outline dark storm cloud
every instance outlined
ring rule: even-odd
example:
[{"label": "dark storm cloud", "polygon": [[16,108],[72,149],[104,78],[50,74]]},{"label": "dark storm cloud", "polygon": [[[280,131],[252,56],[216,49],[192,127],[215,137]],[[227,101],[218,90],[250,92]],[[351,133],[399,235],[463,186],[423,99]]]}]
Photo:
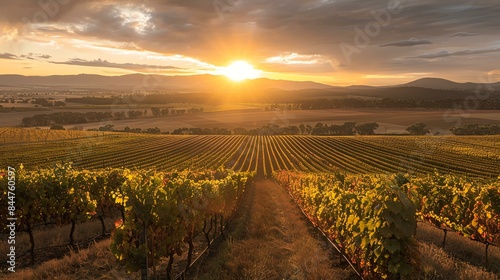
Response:
[{"label": "dark storm cloud", "polygon": [[182,68],[171,66],[151,65],[145,64],[123,63],[115,63],[104,60],[99,59],[95,60],[87,60],[75,58],[68,61],[62,62],[51,61],[50,63],[57,64],[77,65],[80,66],[101,67],[112,68],[116,68],[130,70],[143,70],[148,69],[169,70],[182,70]]},{"label": "dark storm cloud", "polygon": [[409,40],[399,41],[385,44],[379,45],[382,47],[390,46],[407,47],[415,46],[420,45],[428,44],[432,44],[432,42],[428,40],[422,39],[410,38]]},{"label": "dark storm cloud", "polygon": [[0,59],[10,59],[15,60],[19,59],[16,55],[9,53],[0,53]]},{"label": "dark storm cloud", "polygon": [[472,49],[456,51],[441,51],[437,53],[428,53],[413,57],[413,58],[417,58],[432,59],[445,57],[456,56],[461,56],[474,55],[490,53],[500,52],[500,48],[490,48],[488,49]]}]

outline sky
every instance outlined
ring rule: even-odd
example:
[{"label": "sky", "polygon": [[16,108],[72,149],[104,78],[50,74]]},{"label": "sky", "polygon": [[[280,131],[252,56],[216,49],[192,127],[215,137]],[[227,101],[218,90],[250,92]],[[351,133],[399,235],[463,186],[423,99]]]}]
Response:
[{"label": "sky", "polygon": [[460,82],[500,81],[500,3],[496,0],[296,0],[125,0],[118,1],[97,0],[0,0],[0,74],[17,74],[38,76],[80,74],[122,75],[134,73],[175,75],[220,74],[226,66],[235,61],[244,60],[259,70],[260,76],[274,79],[305,80],[334,85],[387,85],[400,84],[425,77],[438,77]]}]

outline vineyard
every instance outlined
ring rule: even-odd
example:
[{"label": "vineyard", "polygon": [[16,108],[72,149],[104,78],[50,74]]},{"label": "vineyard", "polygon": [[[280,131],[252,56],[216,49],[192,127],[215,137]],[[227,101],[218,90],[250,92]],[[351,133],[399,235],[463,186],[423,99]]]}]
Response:
[{"label": "vineyard", "polygon": [[[55,224],[59,226],[71,224],[70,240],[69,245],[75,245],[73,234],[76,226],[97,217],[102,223],[102,234],[107,233],[103,221],[104,217],[113,217],[113,212],[121,212],[120,218],[116,223],[111,248],[118,261],[131,271],[136,271],[143,267],[155,269],[160,258],[170,258],[166,274],[169,274],[176,254],[181,256],[183,242],[189,244],[186,269],[190,266],[194,247],[193,240],[201,230],[204,234],[208,248],[217,232],[223,234],[225,223],[234,213],[245,190],[246,183],[251,181],[251,174],[220,170],[216,171],[163,173],[152,170],[107,169],[98,171],[76,170],[68,164],[35,171],[26,171],[22,167],[16,172],[9,170],[0,175],[0,181],[2,188],[1,205],[10,205],[0,209],[1,227],[6,230],[8,218],[13,216],[17,218],[16,227],[18,231],[23,231],[29,234],[31,263],[35,264],[35,242],[33,236],[34,228]],[[7,192],[16,194],[14,202],[9,203]],[[7,179],[16,177],[17,182],[16,186],[8,184]]]},{"label": "vineyard", "polygon": [[[384,136],[350,137],[298,136],[191,136],[143,135],[119,133],[57,131],[52,134],[42,131],[17,129],[5,129],[6,135],[14,134],[14,130],[19,132],[10,138],[15,144],[0,144],[0,166],[24,163],[27,169],[33,169],[51,166],[57,163],[71,162],[77,168],[95,169],[111,167],[116,168],[157,168],[162,170],[183,169],[216,169],[221,167],[238,171],[253,171],[260,175],[270,175],[276,170],[292,170],[308,172],[322,172],[343,171],[349,173],[394,173],[425,174],[430,172],[451,173],[477,177],[496,178],[500,173],[500,136],[443,137]],[[36,133],[46,136],[38,139]]]},{"label": "vineyard", "polygon": [[0,144],[11,144],[44,142],[65,140],[69,139],[88,138],[95,137],[103,134],[101,132],[96,132],[70,130],[66,131],[62,130],[36,129],[30,129],[8,128],[2,127],[4,128],[0,128]]},{"label": "vineyard", "polygon": [[[488,248],[500,245],[500,136],[475,137],[355,136],[336,137],[314,136],[182,136],[92,132],[47,131],[6,129],[0,135],[13,135],[1,145],[0,182],[4,194],[0,199],[0,205],[8,205],[9,177],[16,176],[16,200],[17,230],[26,232],[30,237],[31,262],[36,261],[33,228],[48,225],[70,225],[69,245],[75,245],[73,234],[75,227],[92,219],[101,221],[103,236],[110,230],[105,228],[104,217],[119,218],[113,231],[110,248],[116,259],[130,271],[149,270],[156,276],[161,262],[167,258],[166,275],[170,276],[175,258],[182,255],[186,272],[192,262],[196,237],[201,236],[208,249],[218,234],[224,236],[225,224],[235,213],[246,190],[255,176],[274,179],[287,192],[313,225],[318,228],[349,263],[364,279],[403,279],[420,273],[421,256],[415,235],[419,222],[432,225],[444,232],[442,247],[444,247],[448,231],[458,233],[464,240],[469,239],[484,244],[485,267],[489,267]],[[0,209],[1,222],[7,221],[9,208]],[[7,166],[17,167],[14,174]]]},{"label": "vineyard", "polygon": [[419,269],[420,258],[414,236],[417,228],[417,219],[430,223],[441,229],[454,231],[467,238],[485,244],[485,261],[488,266],[488,249],[491,245],[499,247],[500,241],[500,186],[498,180],[471,180],[463,177],[435,174],[431,176],[414,177],[406,175],[382,175],[346,176],[340,173],[328,174],[307,174],[282,171],[274,174],[275,178],[290,194],[312,222],[324,231],[326,235],[338,245],[342,254],[347,255],[365,278],[372,279],[384,278],[396,279],[416,274]]}]

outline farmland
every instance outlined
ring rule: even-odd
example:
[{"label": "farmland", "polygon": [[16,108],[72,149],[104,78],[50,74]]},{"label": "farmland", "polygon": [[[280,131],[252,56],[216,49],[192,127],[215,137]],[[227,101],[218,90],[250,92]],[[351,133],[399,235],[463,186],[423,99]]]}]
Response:
[{"label": "farmland", "polygon": [[[167,247],[155,247],[150,250],[164,251],[170,260],[174,260],[173,248],[193,252],[195,244],[211,244],[205,227],[227,219],[234,214],[241,199],[241,194],[228,198],[230,209],[220,217],[216,208],[220,200],[215,194],[207,195],[220,188],[220,196],[231,194],[225,188],[234,188],[232,177],[223,185],[208,173],[199,173],[195,170],[229,169],[240,174],[256,174],[256,188],[248,186],[248,192],[267,199],[282,213],[290,211],[293,200],[313,224],[324,231],[327,236],[343,246],[342,252],[366,278],[390,277],[415,273],[420,258],[412,251],[416,246],[417,219],[426,225],[418,225],[418,231],[439,239],[440,231],[458,232],[452,238],[461,238],[460,243],[479,241],[478,247],[467,246],[476,258],[471,274],[486,279],[495,279],[492,273],[498,273],[498,226],[495,221],[499,219],[496,201],[500,168],[500,136],[357,136],[261,135],[257,136],[237,135],[154,135],[93,131],[64,131],[10,128],[0,128],[0,166],[14,166],[29,173],[20,176],[19,191],[30,191],[40,201],[51,201],[52,196],[61,196],[60,201],[68,203],[77,189],[82,205],[73,204],[75,213],[70,219],[49,207],[30,208],[33,213],[50,213],[42,215],[64,224],[88,223],[93,219],[113,216],[116,210],[108,212],[107,207],[120,210],[123,220],[136,220],[135,213],[169,213],[175,210],[172,205],[198,205],[197,195],[206,207],[195,207],[192,218],[167,223],[144,214],[140,219],[151,219],[148,238],[174,237],[158,229],[166,227],[179,234]],[[265,245],[272,254],[280,254],[272,240],[262,237],[258,229],[265,228],[270,236],[275,234],[274,228],[284,228],[276,237],[291,241],[299,251],[301,241],[291,238],[294,230],[275,217],[273,210],[260,210],[275,226],[262,226],[263,220],[247,215],[252,224],[248,239],[242,238],[241,248],[254,246],[252,242]],[[109,244],[115,256],[133,272],[139,268],[133,251],[121,245],[120,237],[128,231],[136,238],[143,230],[132,223],[118,226]],[[422,268],[438,275],[460,275],[471,266],[457,269],[462,261],[453,259],[444,251],[442,257],[457,265],[442,274],[435,264],[422,264]],[[253,260],[263,266],[261,273],[278,266],[281,271],[273,271],[284,277],[292,272],[286,264],[276,262],[275,267]],[[234,257],[223,270],[237,269],[233,265],[248,267],[253,263]],[[418,239],[422,262],[430,256],[427,250],[438,249]],[[191,262],[192,253],[188,253],[175,262],[177,268]],[[294,215],[296,231],[307,231],[307,224]],[[172,191],[176,198],[156,200],[157,194]],[[250,203],[258,209],[268,206],[247,197],[242,203]],[[388,236],[368,237],[385,230],[387,220],[391,229]],[[335,262],[337,275],[348,274],[341,263]],[[40,187],[51,184],[60,191],[51,194]],[[398,253],[387,262],[379,258],[388,252]],[[40,223],[36,215],[26,215],[27,222]],[[198,232],[201,237],[205,231],[206,240],[193,242]],[[159,254],[155,259],[164,270],[166,265]],[[67,178],[54,181],[55,174],[66,174]],[[398,231],[401,216],[405,219],[402,233]],[[424,278],[431,277],[431,272],[422,271],[420,275]],[[382,243],[384,254],[378,249],[368,250],[375,247]],[[175,170],[187,170],[179,178]],[[323,256],[328,252],[313,245]],[[306,255],[296,253],[289,261]],[[452,200],[458,203],[456,208],[449,207]],[[317,244],[315,238],[307,240],[308,244]],[[32,249],[32,260],[40,258]],[[229,275],[240,275],[235,271],[224,271]],[[392,211],[391,218],[386,220],[386,211]],[[181,196],[191,197],[189,193],[196,196],[185,201]],[[157,210],[139,211],[147,206]],[[294,199],[288,202],[286,191]],[[180,215],[166,215],[167,220]],[[110,179],[118,173],[120,180]],[[262,180],[265,176],[277,182]],[[76,242],[70,233],[70,244]],[[319,274],[328,272],[324,266]],[[310,273],[306,267],[301,273]],[[145,199],[132,200],[137,196]],[[220,234],[225,235],[221,225]]]},{"label": "farmland", "polygon": [[[489,110],[461,111],[451,112],[446,110],[408,109],[336,109],[314,110],[270,111],[266,111],[262,108],[241,104],[227,104],[221,107],[211,108],[204,104],[205,112],[198,114],[174,115],[164,117],[154,118],[148,107],[140,108],[148,111],[147,116],[136,119],[112,120],[106,122],[77,124],[84,129],[94,129],[106,124],[112,124],[117,129],[122,130],[126,127],[144,129],[157,127],[163,132],[170,131],[182,127],[193,127],[212,128],[216,127],[232,129],[238,127],[243,127],[248,129],[261,127],[270,123],[282,126],[308,124],[313,126],[319,122],[330,124],[351,121],[361,123],[374,121],[380,124],[380,128],[376,132],[381,134],[394,133],[406,133],[404,128],[417,122],[425,122],[433,133],[450,134],[449,128],[462,125],[462,120],[467,117],[467,123],[496,124],[499,120],[499,110]],[[1,113],[0,127],[11,127],[19,125],[24,117],[31,117],[38,114],[47,114],[66,111],[83,113],[93,111],[104,112],[127,111],[127,108],[112,109],[93,106],[85,109],[78,107],[74,109],[70,107],[63,109],[53,109],[45,111],[19,112]],[[71,128],[75,125],[69,125],[65,128]],[[191,104],[187,107],[200,106]]]},{"label": "farmland", "polygon": [[4,128],[0,130],[0,151],[3,155],[0,161],[1,166],[23,163],[27,169],[51,166],[56,163],[71,162],[78,168],[94,169],[107,167],[148,168],[156,168],[164,170],[181,169],[213,169],[222,167],[239,171],[254,171],[261,175],[269,175],[276,170],[292,170],[308,172],[324,172],[341,171],[351,173],[399,173],[422,174],[436,171],[481,177],[496,178],[500,173],[500,136],[470,136],[464,137],[442,136],[352,136],[334,137],[312,136],[221,136],[215,135],[197,136],[149,135],[118,133],[63,131],[31,130]]}]

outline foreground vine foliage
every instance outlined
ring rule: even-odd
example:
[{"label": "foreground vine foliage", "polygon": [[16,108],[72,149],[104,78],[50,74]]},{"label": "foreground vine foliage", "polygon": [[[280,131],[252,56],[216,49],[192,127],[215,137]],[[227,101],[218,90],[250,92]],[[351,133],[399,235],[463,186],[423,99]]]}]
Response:
[{"label": "foreground vine foliage", "polygon": [[347,176],[339,173],[333,174],[306,174],[284,171],[274,173],[274,177],[288,191],[314,224],[322,229],[361,270],[364,278],[377,279],[396,278],[414,275],[420,262],[415,237],[416,225],[415,206],[403,191],[390,176]]},{"label": "foreground vine foliage", "polygon": [[343,173],[301,173],[286,171],[273,173],[274,178],[286,189],[314,224],[327,234],[358,267],[366,278],[396,279],[416,275],[420,267],[420,262],[416,242],[414,237],[417,219],[434,225],[444,230],[451,230],[486,245],[485,256],[488,264],[488,245],[497,246],[500,242],[500,187],[498,179],[483,179],[441,174],[437,172],[425,175],[413,176],[406,174],[378,175],[347,175]]},{"label": "foreground vine foliage", "polygon": [[[160,172],[152,169],[142,170],[117,169],[87,170],[74,169],[70,164],[59,164],[52,168],[29,171],[25,170],[22,165],[16,170],[15,213],[17,219],[16,228],[29,234],[31,245],[30,251],[32,264],[35,260],[35,240],[33,236],[33,229],[40,226],[72,224],[68,244],[75,244],[73,235],[76,225],[94,218],[101,220],[102,234],[106,233],[103,218],[112,216],[117,210],[122,216],[115,224],[116,228],[112,236],[111,249],[119,262],[126,266],[129,271],[137,271],[148,257],[149,264],[154,266],[161,257],[170,256],[170,266],[175,253],[181,254],[181,245],[184,241],[189,245],[188,256],[188,268],[193,252],[193,237],[202,230],[210,244],[209,235],[219,227],[221,232],[227,219],[232,216],[253,174],[228,170],[202,171]],[[0,185],[3,194],[0,198],[0,205],[7,205],[8,179],[5,173],[0,173]],[[6,230],[8,212],[5,206],[0,210],[1,228]]]}]

